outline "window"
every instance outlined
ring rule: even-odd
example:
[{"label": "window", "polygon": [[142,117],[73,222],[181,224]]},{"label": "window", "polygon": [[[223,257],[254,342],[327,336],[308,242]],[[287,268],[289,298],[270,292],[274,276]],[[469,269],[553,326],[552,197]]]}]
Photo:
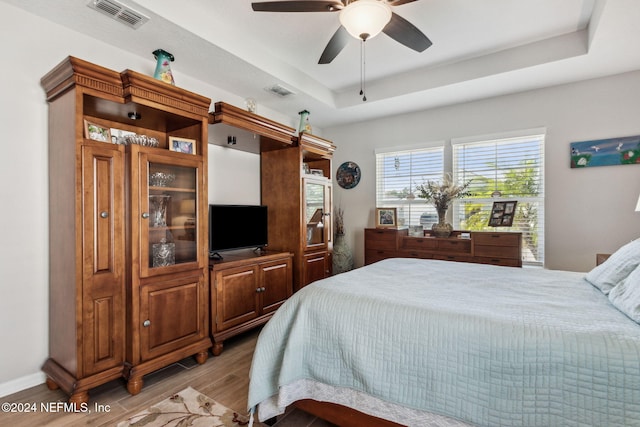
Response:
[{"label": "window", "polygon": [[[415,186],[429,180],[441,182],[444,172],[452,172],[454,178],[458,184],[471,180],[470,190],[472,196],[454,201],[451,210],[454,229],[476,231],[515,231],[523,233],[523,264],[543,266],[544,260],[544,145],[545,129],[535,129],[496,136],[458,139],[453,139],[450,148],[442,142],[425,147],[402,149],[376,150],[376,207],[397,207],[399,225],[422,225],[428,229],[438,220],[433,204],[415,196]],[[492,206],[495,201],[517,201],[515,218],[511,227],[489,227],[489,222]],[[445,163],[445,149],[452,160]]]},{"label": "window", "polygon": [[[531,265],[544,265],[544,152],[544,129],[515,136],[470,140],[452,140],[453,174],[457,183],[471,181],[469,189],[473,196],[453,201],[453,225],[455,229],[478,231],[517,231],[523,233],[523,263]],[[517,200],[516,213],[512,227],[488,227],[493,202]]]},{"label": "window", "polygon": [[439,180],[443,176],[444,164],[443,156],[444,150],[444,144],[440,143],[427,147],[392,151],[376,150],[376,207],[397,207],[398,225],[418,225],[423,224],[425,228],[430,228],[433,223],[437,222],[437,215],[434,206],[414,196],[415,186],[429,180]]}]

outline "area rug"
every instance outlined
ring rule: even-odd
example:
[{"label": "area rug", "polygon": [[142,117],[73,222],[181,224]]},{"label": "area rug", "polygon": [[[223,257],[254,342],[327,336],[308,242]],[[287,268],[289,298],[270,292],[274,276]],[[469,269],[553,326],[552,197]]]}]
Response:
[{"label": "area rug", "polygon": [[119,423],[118,427],[140,426],[151,427],[184,427],[188,426],[197,427],[211,426],[230,427],[244,426],[248,425],[248,417],[239,414],[192,388],[188,387],[176,394]]}]

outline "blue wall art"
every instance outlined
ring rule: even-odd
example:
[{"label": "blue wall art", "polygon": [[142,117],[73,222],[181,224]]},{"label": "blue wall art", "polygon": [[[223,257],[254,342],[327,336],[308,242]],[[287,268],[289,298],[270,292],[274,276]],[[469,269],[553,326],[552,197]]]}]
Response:
[{"label": "blue wall art", "polygon": [[570,144],[571,152],[571,168],[580,168],[587,167],[632,164],[640,163],[640,135],[636,136],[632,136],[588,141],[574,142]]}]

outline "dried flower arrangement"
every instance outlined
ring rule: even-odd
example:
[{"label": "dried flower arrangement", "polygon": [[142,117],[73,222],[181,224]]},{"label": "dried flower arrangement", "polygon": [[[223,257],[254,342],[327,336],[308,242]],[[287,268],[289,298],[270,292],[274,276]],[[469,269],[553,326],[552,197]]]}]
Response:
[{"label": "dried flower arrangement", "polygon": [[433,181],[427,181],[426,183],[415,186],[419,197],[432,202],[439,214],[446,211],[453,200],[457,198],[463,198],[472,194],[467,189],[471,182],[470,180],[461,185],[455,185],[451,173],[445,173],[442,183]]},{"label": "dried flower arrangement", "polygon": [[339,235],[343,235],[345,231],[344,226],[344,211],[342,208],[338,207],[334,209],[335,234]]}]

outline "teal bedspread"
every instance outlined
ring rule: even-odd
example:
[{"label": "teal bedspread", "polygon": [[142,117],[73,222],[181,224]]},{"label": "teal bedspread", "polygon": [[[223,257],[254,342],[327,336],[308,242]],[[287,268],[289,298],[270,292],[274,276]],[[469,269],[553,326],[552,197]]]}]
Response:
[{"label": "teal bedspread", "polygon": [[302,289],[286,302],[264,328],[259,337],[252,363],[248,404],[250,408],[278,393],[280,387],[304,378],[357,391],[406,407],[445,415],[479,426],[619,426],[640,425],[640,326],[613,307],[605,296],[583,279],[583,273],[504,267],[430,260],[390,259],[317,282]]}]

